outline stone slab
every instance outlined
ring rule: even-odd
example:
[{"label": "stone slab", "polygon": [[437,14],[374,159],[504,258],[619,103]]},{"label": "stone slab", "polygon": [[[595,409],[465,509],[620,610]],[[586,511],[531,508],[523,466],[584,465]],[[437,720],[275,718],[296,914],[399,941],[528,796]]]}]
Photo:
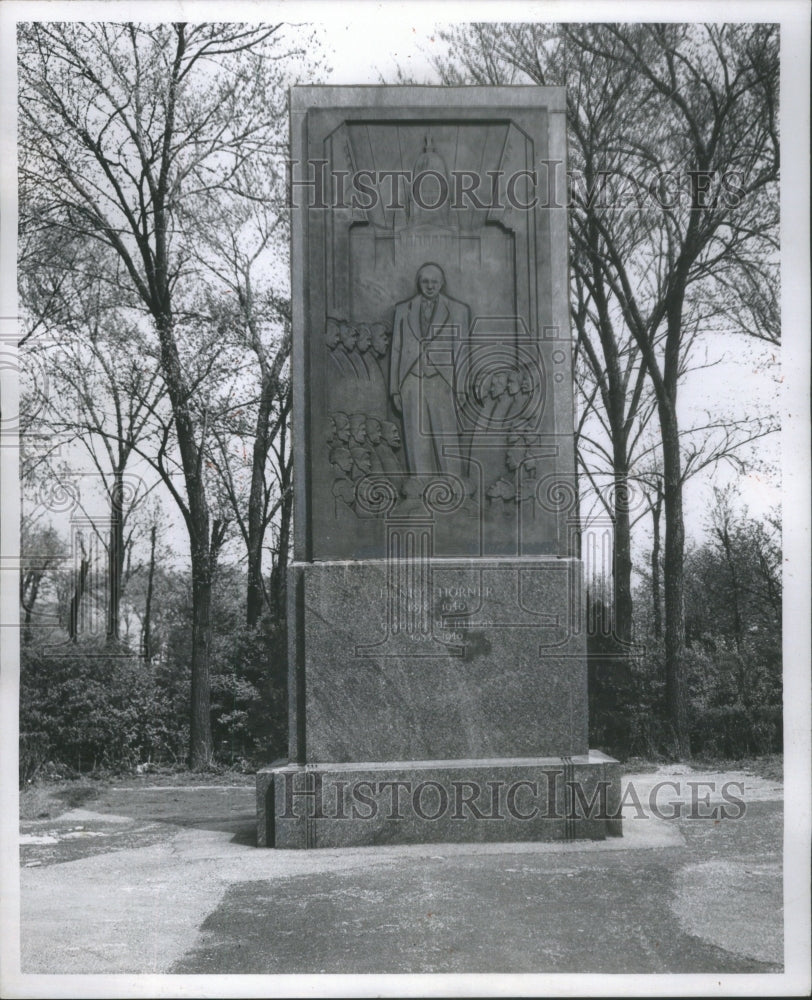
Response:
[{"label": "stone slab", "polygon": [[390,844],[431,843],[567,841],[621,836],[621,779],[619,763],[596,751],[574,757],[384,762],[301,766],[278,762],[257,775],[258,845],[285,849],[328,848]]},{"label": "stone slab", "polygon": [[[450,500],[435,511],[434,554],[449,557],[570,553],[574,494],[573,393],[567,262],[565,92],[563,88],[293,87],[291,93],[291,201],[293,209],[292,289],[295,480],[294,558],[301,561],[385,557],[388,519],[411,511],[432,486]],[[420,328],[421,273],[429,266],[443,279],[424,330]]]},{"label": "stone slab", "polygon": [[574,559],[534,558],[525,560],[429,561],[422,563],[376,561],[295,565],[289,593],[295,605],[290,620],[300,622],[301,635],[293,647],[291,759],[299,763],[577,755],[587,752],[587,698],[584,631],[581,622],[580,563]]}]

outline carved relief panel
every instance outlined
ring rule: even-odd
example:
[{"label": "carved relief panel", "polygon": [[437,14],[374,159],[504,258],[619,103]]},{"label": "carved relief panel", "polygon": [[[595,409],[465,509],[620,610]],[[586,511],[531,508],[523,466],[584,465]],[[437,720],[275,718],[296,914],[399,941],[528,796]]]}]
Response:
[{"label": "carved relief panel", "polygon": [[572,480],[572,387],[565,270],[552,267],[550,245],[564,182],[550,153],[551,115],[543,108],[490,110],[486,119],[469,108],[363,108],[293,110],[293,124],[307,157],[291,165],[292,197],[305,251],[293,268],[304,302],[298,364],[306,410],[297,416],[297,559],[384,558],[393,523],[415,524],[431,556],[455,557],[566,554],[567,530],[558,496],[562,482]]}]

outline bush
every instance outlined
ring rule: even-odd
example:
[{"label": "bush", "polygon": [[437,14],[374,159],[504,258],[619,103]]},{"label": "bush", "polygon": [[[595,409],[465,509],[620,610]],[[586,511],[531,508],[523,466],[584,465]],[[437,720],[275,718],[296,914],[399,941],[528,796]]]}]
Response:
[{"label": "bush", "polygon": [[287,712],[286,657],[284,653],[284,629],[274,629],[267,620],[248,632],[242,623],[235,623],[233,632],[219,635],[216,640],[217,672],[212,674],[212,726],[216,756],[223,764],[244,766],[250,761],[259,766],[284,755],[287,742]]},{"label": "bush", "polygon": [[636,647],[631,654],[614,640],[611,635],[600,634],[588,636],[588,673],[590,746],[624,760],[630,756],[653,758],[667,751],[667,731],[664,725],[664,660],[662,644],[656,641],[647,646]]},{"label": "bush", "polygon": [[21,730],[19,744],[19,782],[21,787],[31,782],[38,776],[49,759],[50,751],[50,741],[47,733],[40,731],[25,732]]},{"label": "bush", "polygon": [[21,662],[20,719],[21,744],[20,780],[24,782],[31,779],[46,759],[82,772],[99,768],[130,768],[148,760],[173,760],[186,749],[178,745],[178,721],[169,710],[152,668],[123,650],[118,656],[96,640],[61,648],[29,645],[23,648]]},{"label": "bush", "polygon": [[735,759],[752,755],[758,756],[782,752],[782,715],[781,706],[766,706],[748,709],[742,703],[701,709],[693,713],[691,733],[692,752],[700,754]]},{"label": "bush", "polygon": [[[147,663],[123,642],[113,649],[103,638],[84,638],[59,645],[41,629],[21,650],[20,739],[20,781],[27,782],[44,773],[48,763],[53,773],[81,773],[100,769],[129,771],[140,765],[173,766],[186,761],[189,743],[189,699],[191,679],[191,595],[186,574],[163,570],[157,575],[152,625],[152,663]],[[269,762],[285,754],[287,739],[287,649],[285,624],[266,617],[252,630],[245,629],[245,575],[235,566],[222,566],[216,577],[212,604],[211,715],[215,763],[245,768]]]},{"label": "bush", "polygon": [[[772,655],[770,650],[747,647],[741,652],[732,650],[722,639],[715,644],[705,643],[687,647],[685,652],[689,697],[689,715],[692,753],[731,759],[782,752],[782,717],[779,655]],[[638,648],[639,656],[622,658],[605,637],[589,637],[589,662],[590,746],[625,761],[629,756],[675,758],[675,743],[666,712],[664,650],[661,642],[655,639]]]}]

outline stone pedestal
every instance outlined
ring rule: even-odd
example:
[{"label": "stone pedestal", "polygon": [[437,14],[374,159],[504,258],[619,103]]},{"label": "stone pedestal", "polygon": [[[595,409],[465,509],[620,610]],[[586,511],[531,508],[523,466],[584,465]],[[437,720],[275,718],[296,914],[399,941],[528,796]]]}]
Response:
[{"label": "stone pedestal", "polygon": [[620,765],[602,754],[596,752],[572,757],[468,759],[301,765],[279,763],[258,774],[258,844],[280,848],[342,847],[387,844],[456,842],[562,841],[580,838],[602,839],[620,834]]},{"label": "stone pedestal", "polygon": [[573,555],[576,520],[567,259],[564,90],[537,88],[303,88],[291,93],[293,240],[293,359],[295,477],[294,560],[289,574],[290,756],[258,778],[259,843],[284,847],[448,841],[550,840],[618,834],[620,781],[617,763],[588,751],[585,637],[581,564]]},{"label": "stone pedestal", "polygon": [[289,578],[290,619],[301,623],[291,658],[291,759],[309,763],[539,757],[587,752],[587,701],[584,630],[571,617],[580,611],[580,564],[577,560],[549,558],[411,561],[394,557],[390,560],[294,565]]}]

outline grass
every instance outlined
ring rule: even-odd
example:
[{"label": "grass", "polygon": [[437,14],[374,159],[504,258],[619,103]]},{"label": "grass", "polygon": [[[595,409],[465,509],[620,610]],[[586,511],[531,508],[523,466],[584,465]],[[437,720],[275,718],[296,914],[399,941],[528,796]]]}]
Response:
[{"label": "grass", "polygon": [[88,785],[81,783],[76,783],[59,789],[54,792],[54,796],[68,809],[77,808],[98,797],[100,792],[98,784],[92,785]]},{"label": "grass", "polygon": [[78,808],[97,798],[103,789],[103,785],[99,782],[89,783],[84,779],[77,779],[73,781],[40,782],[30,785],[19,793],[20,820],[52,819],[71,809]]},{"label": "grass", "polygon": [[73,779],[36,779],[21,790],[19,798],[20,820],[29,821],[54,819],[68,810],[78,808],[92,802],[113,786],[120,788],[137,788],[147,786],[173,786],[184,787],[202,785],[208,786],[219,785],[227,786],[238,785],[253,787],[256,775],[235,771],[199,771],[179,770],[171,773],[135,775],[96,774],[91,778],[84,776]]},{"label": "grass", "polygon": [[[685,763],[696,771],[744,771],[768,780],[783,782],[783,754],[771,754],[762,756],[731,759],[705,755],[693,757]],[[656,772],[661,766],[668,766],[669,762],[665,758],[658,760],[632,756],[622,763],[623,774],[640,774]]]},{"label": "grass", "polygon": [[691,761],[692,766],[706,770],[736,770],[748,772],[768,780],[783,781],[783,754],[772,754],[759,757],[747,757],[736,760],[730,760],[713,757],[701,757]]}]

